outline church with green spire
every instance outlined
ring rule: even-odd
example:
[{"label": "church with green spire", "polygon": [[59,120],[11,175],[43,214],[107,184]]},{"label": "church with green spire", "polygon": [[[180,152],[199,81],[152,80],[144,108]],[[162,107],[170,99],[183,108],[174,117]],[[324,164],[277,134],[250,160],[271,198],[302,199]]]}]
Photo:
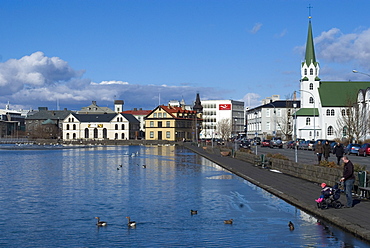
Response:
[{"label": "church with green spire", "polygon": [[344,122],[348,119],[352,119],[348,115],[353,114],[353,106],[357,104],[361,93],[370,86],[370,82],[366,81],[322,81],[319,76],[320,66],[316,60],[311,17],[309,17],[307,41],[304,61],[301,64],[301,71],[300,88],[299,92],[301,101],[301,107],[296,113],[297,118],[296,123],[296,137],[311,140],[323,139],[328,140],[354,138],[348,132],[354,129]]}]

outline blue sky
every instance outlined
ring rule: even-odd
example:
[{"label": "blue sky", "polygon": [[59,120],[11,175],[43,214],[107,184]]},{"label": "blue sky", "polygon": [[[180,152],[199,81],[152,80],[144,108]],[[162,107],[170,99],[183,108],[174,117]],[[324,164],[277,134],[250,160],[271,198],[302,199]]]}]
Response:
[{"label": "blue sky", "polygon": [[299,88],[300,66],[303,59],[308,25],[309,3],[312,7],[311,12],[316,55],[321,67],[320,76],[321,80],[370,80],[367,76],[352,73],[353,68],[370,74],[370,23],[369,19],[370,1],[366,0],[347,1],[317,0],[258,0],[101,0],[97,1],[89,0],[1,0],[0,8],[0,109],[9,101],[13,109],[27,109],[45,105],[50,109],[65,108],[77,110],[95,101],[101,106],[113,107],[114,98],[125,100],[125,109],[139,108],[152,109],[160,103],[167,104],[169,100],[184,100],[189,104],[195,100],[196,92],[200,94],[201,100],[228,99],[245,101],[246,106],[257,106],[263,98],[278,94],[283,100]]}]

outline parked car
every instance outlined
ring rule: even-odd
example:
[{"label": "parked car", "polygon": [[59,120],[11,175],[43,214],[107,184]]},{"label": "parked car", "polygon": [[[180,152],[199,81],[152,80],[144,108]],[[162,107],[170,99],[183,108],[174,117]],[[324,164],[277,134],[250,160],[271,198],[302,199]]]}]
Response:
[{"label": "parked car", "polygon": [[365,143],[365,145],[364,143],[358,151],[358,155],[365,156],[365,157],[369,155],[370,155],[370,145],[369,143]]},{"label": "parked car", "polygon": [[286,148],[289,149],[294,149],[295,145],[294,147],[294,141],[292,140],[293,141],[288,141],[286,144]]},{"label": "parked car", "polygon": [[349,144],[344,148],[344,153],[348,155],[354,154],[358,155],[358,152],[361,147],[361,145],[357,144],[351,144],[353,143]]},{"label": "parked car", "polygon": [[313,146],[315,142],[316,141],[311,140],[309,142],[308,140],[307,146],[307,150],[314,150]]},{"label": "parked car", "polygon": [[307,150],[308,149],[308,145],[309,141],[300,141],[298,145],[298,149],[303,150]]},{"label": "parked car", "polygon": [[261,138],[259,137],[254,137],[252,142],[256,144],[257,145],[261,145]]},{"label": "parked car", "polygon": [[279,148],[283,148],[283,143],[281,139],[282,138],[276,137],[275,137],[271,139],[270,142],[270,148],[278,147]]},{"label": "parked car", "polygon": [[242,148],[246,149],[250,149],[251,148],[251,144],[249,140],[242,140],[239,146]]},{"label": "parked car", "polygon": [[269,147],[270,145],[270,140],[266,140],[266,139],[262,141],[261,146],[262,147]]}]

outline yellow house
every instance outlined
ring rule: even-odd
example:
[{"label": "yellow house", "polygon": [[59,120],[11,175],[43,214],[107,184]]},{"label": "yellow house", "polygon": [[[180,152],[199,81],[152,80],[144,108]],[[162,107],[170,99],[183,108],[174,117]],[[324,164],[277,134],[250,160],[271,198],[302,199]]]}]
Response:
[{"label": "yellow house", "polygon": [[146,128],[145,137],[146,140],[163,140],[174,141],[191,140],[195,140],[199,137],[200,129],[202,125],[201,113],[197,113],[196,111],[192,110],[187,110],[182,107],[160,105],[152,111],[144,118],[145,122],[145,130]]}]

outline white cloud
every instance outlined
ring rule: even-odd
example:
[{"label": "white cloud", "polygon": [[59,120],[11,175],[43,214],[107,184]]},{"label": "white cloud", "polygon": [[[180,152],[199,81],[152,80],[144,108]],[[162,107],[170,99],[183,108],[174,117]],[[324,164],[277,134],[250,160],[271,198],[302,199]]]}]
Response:
[{"label": "white cloud", "polygon": [[93,83],[93,82],[90,84],[97,85],[126,85],[130,84],[128,82],[118,81],[102,81],[101,83],[97,84],[98,83]]},{"label": "white cloud", "polygon": [[245,102],[245,106],[250,107],[252,107],[257,106],[261,104],[261,101],[259,99],[262,97],[259,94],[255,93],[246,93],[248,94],[244,95],[243,99],[241,100]]},{"label": "white cloud", "polygon": [[256,23],[253,27],[251,31],[250,32],[254,34],[258,32],[261,28],[263,24],[261,23]]}]

